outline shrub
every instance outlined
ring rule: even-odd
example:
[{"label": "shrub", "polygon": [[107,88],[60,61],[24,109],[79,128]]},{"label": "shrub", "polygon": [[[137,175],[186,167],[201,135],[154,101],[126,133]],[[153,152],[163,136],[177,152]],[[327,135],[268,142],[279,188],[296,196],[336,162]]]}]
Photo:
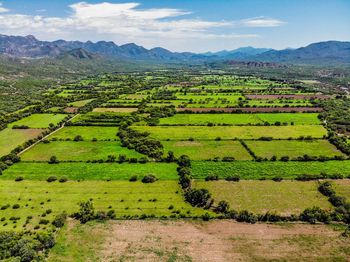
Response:
[{"label": "shrub", "polygon": [[326,181],[326,182],[321,183],[318,188],[319,192],[326,196],[331,197],[329,196],[335,195],[335,191],[332,188],[332,186],[330,182]]},{"label": "shrub", "polygon": [[228,212],[230,207],[228,202],[224,200],[223,200],[219,202],[217,207],[213,210],[215,210],[215,212],[222,213],[226,213]]},{"label": "shrub", "polygon": [[53,182],[57,180],[57,177],[53,176],[49,176],[51,177],[48,177],[46,181],[50,183],[51,182]]},{"label": "shrub", "polygon": [[257,220],[257,216],[252,213],[247,211],[248,210],[242,210],[244,211],[240,211],[237,216],[237,221],[240,222],[245,222],[252,223],[252,224],[256,223],[258,219]]},{"label": "shrub", "polygon": [[189,167],[189,168],[191,167],[191,163],[190,159],[187,155],[184,155],[180,156],[177,162],[180,167]]},{"label": "shrub", "polygon": [[15,178],[15,181],[18,182],[22,181],[25,179],[21,176],[19,176]]},{"label": "shrub", "polygon": [[52,224],[53,225],[57,228],[59,228],[63,227],[66,221],[67,215],[64,211],[63,213],[59,214],[53,219]]},{"label": "shrub", "polygon": [[185,197],[186,201],[190,203],[193,206],[203,207],[207,205],[211,197],[211,195],[207,189],[190,189],[185,193]]},{"label": "shrub", "polygon": [[210,181],[219,180],[219,179],[218,175],[208,175],[207,177],[206,175],[205,181]]},{"label": "shrub", "polygon": [[272,180],[276,182],[280,182],[284,179],[282,177],[276,176],[277,177],[273,177]]},{"label": "shrub", "polygon": [[12,207],[12,209],[16,209],[20,208],[20,205],[18,204],[14,204]]},{"label": "shrub", "polygon": [[222,160],[224,162],[232,162],[236,159],[233,157],[225,156],[227,157],[223,157]]},{"label": "shrub", "polygon": [[147,175],[142,178],[142,183],[154,183],[157,179],[154,175],[150,174],[151,175]]},{"label": "shrub", "polygon": [[93,204],[91,200],[88,201],[79,203],[80,208],[78,212],[72,215],[74,217],[79,220],[83,224],[95,218],[95,210]]},{"label": "shrub", "polygon": [[79,141],[83,141],[84,140],[81,135],[78,135],[74,137],[73,141],[77,141],[75,142]]},{"label": "shrub", "polygon": [[60,178],[59,181],[61,183],[67,182],[68,180],[69,179],[65,176],[64,176]]},{"label": "shrub", "polygon": [[235,175],[227,177],[224,179],[227,181],[239,182],[240,180],[240,176],[238,175]]},{"label": "shrub", "polygon": [[56,156],[51,156],[49,162],[47,163],[52,164],[58,164],[59,162]]},{"label": "shrub", "polygon": [[313,208],[308,208],[303,211],[300,215],[300,220],[308,222],[312,224],[315,224],[317,221],[327,223],[330,221],[330,214],[318,207],[311,207]]},{"label": "shrub", "polygon": [[49,222],[49,220],[45,219],[40,219],[39,224],[47,225]]},{"label": "shrub", "polygon": [[133,182],[137,181],[137,175],[134,175],[130,177],[129,180],[131,182]]},{"label": "shrub", "polygon": [[148,158],[146,157],[142,157],[138,159],[140,160],[138,162],[143,164],[148,162]]}]

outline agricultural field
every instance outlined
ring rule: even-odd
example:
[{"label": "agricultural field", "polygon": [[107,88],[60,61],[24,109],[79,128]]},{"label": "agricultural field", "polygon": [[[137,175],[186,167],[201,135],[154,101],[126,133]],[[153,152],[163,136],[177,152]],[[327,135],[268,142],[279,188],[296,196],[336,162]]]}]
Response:
[{"label": "agricultural field", "polygon": [[48,128],[50,124],[56,125],[67,117],[67,115],[63,114],[33,114],[20,120],[14,122],[8,125],[11,129],[14,126],[27,126],[30,128]]},{"label": "agricultural field", "polygon": [[84,100],[81,100],[69,103],[68,106],[73,107],[82,107],[94,100],[95,99],[88,99]]},{"label": "agricultural field", "polygon": [[270,137],[277,139],[299,138],[301,136],[310,136],[314,138],[321,138],[327,134],[326,130],[323,126],[317,125],[298,125],[294,126],[214,126],[210,127],[196,126],[189,127],[175,126],[133,126],[132,128],[137,131],[144,132],[149,132],[153,138],[160,140],[187,140],[190,138],[201,140],[213,140],[219,137],[222,139],[258,139],[262,137]]},{"label": "agricultural field", "polygon": [[105,161],[107,160],[109,155],[114,155],[117,159],[119,155],[124,155],[128,158],[139,158],[143,156],[143,155],[133,150],[130,150],[124,147],[121,147],[120,141],[98,141],[94,142],[88,141],[81,141],[77,142],[73,141],[53,141],[49,143],[40,143],[36,145],[31,149],[25,152],[21,156],[22,161],[49,161],[51,156],[56,156],[59,161],[78,161],[99,160],[101,159]]},{"label": "agricultural field", "polygon": [[338,156],[346,156],[335,147],[326,140],[312,140],[308,141],[288,140],[274,140],[272,141],[246,141],[247,146],[254,152],[256,156],[263,158],[270,158],[275,155],[278,159],[284,156],[289,156],[287,157],[294,158],[301,157],[305,155],[316,157],[321,156],[331,157]]},{"label": "agricultural field", "polygon": [[345,160],[343,161],[328,161],[324,162],[314,161],[305,162],[293,161],[286,162],[278,161],[268,161],[262,162],[246,161],[224,162],[193,161],[192,166],[192,173],[195,179],[203,179],[208,175],[217,175],[221,178],[225,178],[229,176],[236,175],[240,176],[243,179],[258,179],[265,178],[270,179],[277,176],[281,176],[285,179],[292,179],[299,175],[303,174],[318,175],[322,172],[328,174],[343,174],[345,177],[350,175],[350,160]]},{"label": "agricultural field", "polygon": [[313,181],[309,182],[287,181],[276,182],[269,180],[264,181],[250,180],[243,180],[238,182],[218,181],[208,181],[210,182],[198,181],[193,185],[198,188],[206,188],[212,193],[216,203],[223,200],[227,201],[234,210],[247,210],[261,214],[268,212],[286,215],[297,214],[303,211],[304,209],[316,206],[326,209],[331,209],[332,205],[328,202],[327,198],[317,191],[318,183]]},{"label": "agricultural field", "polygon": [[[19,182],[4,180],[0,181],[0,189],[1,205],[10,207],[0,210],[0,216],[6,219],[0,222],[1,228],[5,230],[12,229],[16,230],[27,229],[33,229],[34,225],[39,225],[39,220],[43,218],[52,221],[54,216],[65,211],[68,213],[74,213],[78,208],[78,203],[92,198],[96,209],[105,211],[114,210],[118,217],[129,216],[154,215],[157,217],[174,215],[174,210],[185,216],[202,214],[204,210],[194,208],[190,205],[184,202],[181,193],[181,189],[176,181],[160,181],[150,184],[145,184],[140,182],[118,181],[68,181],[64,183],[28,180]],[[32,216],[28,224],[24,227],[25,222],[28,216]],[[20,219],[14,222],[8,219],[14,216]],[[12,207],[16,204],[20,205],[17,209]],[[174,209],[169,209],[169,205],[173,205]]]},{"label": "agricultural field", "polygon": [[298,125],[315,125],[320,124],[319,120],[316,113],[286,113],[244,114],[204,114],[177,114],[174,116],[160,119],[159,125],[206,125],[210,123],[218,125],[222,124],[233,125],[257,125],[266,123],[273,124],[277,122],[281,124],[285,123],[291,125],[289,124]]},{"label": "agricultural field", "polygon": [[344,180],[334,181],[333,184],[335,188],[336,193],[343,197],[347,198],[345,199],[350,199],[350,179],[346,179]]},{"label": "agricultural field", "polygon": [[117,163],[84,163],[80,162],[74,163],[65,162],[57,164],[23,162],[22,162],[8,168],[8,169],[4,171],[2,176],[0,176],[0,180],[10,180],[12,181],[21,176],[25,180],[33,180],[46,181],[47,178],[51,176],[56,176],[57,178],[66,177],[70,180],[129,180],[132,176],[136,176],[140,180],[143,176],[151,174],[160,180],[177,180],[178,176],[176,170],[177,165],[172,163],[159,163],[133,164],[125,163],[121,164]]},{"label": "agricultural field", "polygon": [[252,158],[240,142],[236,141],[162,141],[162,145],[164,146],[164,152],[173,151],[176,157],[180,157],[181,155],[185,155],[189,156],[193,160],[208,160],[216,158],[233,157],[237,160],[251,160]]},{"label": "agricultural field", "polygon": [[125,108],[127,107],[123,108],[113,108],[104,107],[100,108],[95,108],[94,107],[93,112],[107,112],[124,113],[129,113],[136,112],[137,110],[137,108]]},{"label": "agricultural field", "polygon": [[40,135],[43,131],[42,129],[16,129],[5,128],[5,129],[0,131],[0,157],[4,155],[9,154],[13,149],[31,139],[35,138]]},{"label": "agricultural field", "polygon": [[95,139],[100,140],[110,140],[112,141],[116,139],[118,140],[118,137],[116,135],[118,131],[118,127],[112,127],[80,126],[65,126],[65,127],[56,132],[49,136],[49,140],[57,139],[62,140],[60,139],[64,140],[68,139],[73,140],[77,135],[81,136],[83,140],[88,141],[86,140],[90,141],[95,138]]}]

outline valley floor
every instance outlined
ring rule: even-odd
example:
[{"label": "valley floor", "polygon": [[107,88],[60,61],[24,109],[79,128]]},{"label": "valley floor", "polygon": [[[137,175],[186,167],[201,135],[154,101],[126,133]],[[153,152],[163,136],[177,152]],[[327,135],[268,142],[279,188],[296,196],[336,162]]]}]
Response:
[{"label": "valley floor", "polygon": [[350,239],[341,236],[342,230],[333,226],[302,224],[251,224],[241,223],[225,220],[216,220],[208,222],[198,221],[142,221],[138,220],[120,221],[109,221],[105,223],[99,223],[93,222],[86,225],[79,224],[76,220],[69,220],[58,236],[56,245],[51,251],[48,261],[272,261],[347,261],[350,255]]}]

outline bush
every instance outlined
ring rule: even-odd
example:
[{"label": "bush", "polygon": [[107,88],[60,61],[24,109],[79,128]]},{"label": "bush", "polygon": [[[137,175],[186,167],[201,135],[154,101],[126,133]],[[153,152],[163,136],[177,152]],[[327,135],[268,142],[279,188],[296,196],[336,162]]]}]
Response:
[{"label": "bush", "polygon": [[312,208],[308,208],[303,211],[300,215],[300,220],[308,222],[312,224],[315,224],[317,221],[327,223],[330,221],[330,214],[318,207],[314,207]]},{"label": "bush", "polygon": [[14,204],[12,207],[12,209],[16,209],[20,208],[20,205],[18,204]]},{"label": "bush", "polygon": [[46,181],[50,183],[51,182],[53,182],[57,180],[57,177],[53,176],[49,176],[51,177],[48,177]]},{"label": "bush", "polygon": [[232,162],[236,159],[233,157],[225,156],[227,157],[223,157],[222,160],[224,162]]},{"label": "bush", "polygon": [[252,224],[256,223],[258,219],[257,216],[252,213],[247,211],[248,210],[242,210],[244,211],[240,211],[237,216],[237,221],[240,222],[245,222],[252,223]]},{"label": "bush", "polygon": [[49,220],[45,219],[40,219],[39,224],[47,225],[49,222]]},{"label": "bush", "polygon": [[153,182],[157,181],[157,179],[154,175],[150,174],[151,175],[147,175],[143,177],[142,182],[143,183],[155,183]]},{"label": "bush", "polygon": [[277,177],[273,177],[272,180],[276,182],[280,182],[284,179],[282,177],[276,176]]},{"label": "bush", "polygon": [[68,178],[64,176],[60,178],[59,181],[61,183],[67,182],[68,180]]},{"label": "bush", "polygon": [[227,177],[224,179],[227,181],[239,182],[240,180],[240,176],[236,175],[231,176]]},{"label": "bush", "polygon": [[226,213],[228,212],[230,207],[228,202],[224,200],[223,200],[219,202],[217,207],[213,210],[215,210],[215,212],[222,213]]},{"label": "bush", "polygon": [[84,140],[81,135],[78,135],[74,137],[73,141],[77,141],[75,142],[79,141],[83,141]]},{"label": "bush", "polygon": [[137,175],[134,175],[130,177],[129,180],[131,182],[133,182],[137,181]]},{"label": "bush", "polygon": [[219,180],[219,179],[218,175],[208,175],[205,179],[205,181],[212,181]]},{"label": "bush", "polygon": [[318,188],[319,192],[326,196],[331,197],[329,196],[335,195],[335,191],[332,188],[332,186],[330,182],[326,181],[326,182],[321,183]]},{"label": "bush", "polygon": [[79,203],[80,208],[78,212],[72,216],[79,220],[83,224],[95,218],[95,210],[92,201],[89,200],[89,201]]},{"label": "bush", "polygon": [[64,211],[63,213],[59,214],[53,219],[52,224],[53,225],[57,228],[59,228],[63,227],[66,221],[67,215]]},{"label": "bush", "polygon": [[25,179],[21,176],[19,176],[15,178],[16,183],[17,182],[22,181]]},{"label": "bush", "polygon": [[49,162],[47,163],[52,164],[58,164],[59,162],[56,156],[51,156]]},{"label": "bush", "polygon": [[191,167],[191,163],[190,159],[187,155],[184,155],[180,156],[177,162],[180,167],[189,167],[189,168]]}]

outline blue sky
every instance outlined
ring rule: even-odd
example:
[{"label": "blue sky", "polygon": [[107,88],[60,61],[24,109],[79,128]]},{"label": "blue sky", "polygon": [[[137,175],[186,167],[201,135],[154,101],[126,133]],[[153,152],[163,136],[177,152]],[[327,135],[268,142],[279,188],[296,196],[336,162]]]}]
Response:
[{"label": "blue sky", "polygon": [[228,50],[243,46],[266,47],[279,49],[304,46],[313,42],[332,40],[350,41],[350,0],[215,0],[169,0],[117,1],[113,0],[97,1],[62,0],[58,1],[36,0],[0,0],[0,34],[21,35],[33,34],[38,38],[44,40],[64,39],[68,40],[95,41],[103,40],[112,41],[119,45],[131,42],[150,48],[158,46],[164,47],[174,51],[191,51],[198,52]]}]

